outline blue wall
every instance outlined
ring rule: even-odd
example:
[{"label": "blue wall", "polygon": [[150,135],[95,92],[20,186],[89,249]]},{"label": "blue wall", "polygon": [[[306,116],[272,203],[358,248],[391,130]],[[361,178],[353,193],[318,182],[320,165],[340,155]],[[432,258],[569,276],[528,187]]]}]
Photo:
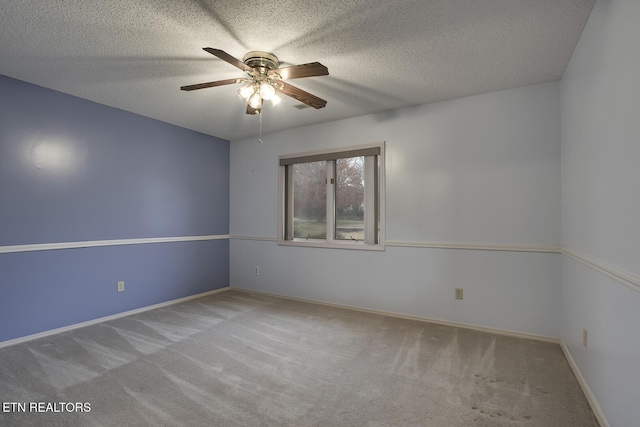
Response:
[{"label": "blue wall", "polygon": [[[229,234],[229,142],[213,137],[9,78],[0,75],[0,246],[83,241]],[[0,341],[23,336],[210,290],[229,285],[228,239],[218,240],[0,254]],[[116,293],[116,283],[125,280],[126,292]]]}]

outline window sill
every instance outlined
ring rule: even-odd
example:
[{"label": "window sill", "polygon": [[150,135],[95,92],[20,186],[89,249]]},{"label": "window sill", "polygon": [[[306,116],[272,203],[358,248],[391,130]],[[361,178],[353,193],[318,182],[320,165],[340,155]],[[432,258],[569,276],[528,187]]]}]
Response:
[{"label": "window sill", "polygon": [[338,241],[330,242],[325,240],[301,239],[297,239],[293,240],[279,240],[278,244],[282,246],[289,246],[308,247],[332,249],[360,250],[371,251],[384,251],[385,249],[384,244],[370,245],[366,245],[361,242],[356,243],[347,241],[343,242]]}]

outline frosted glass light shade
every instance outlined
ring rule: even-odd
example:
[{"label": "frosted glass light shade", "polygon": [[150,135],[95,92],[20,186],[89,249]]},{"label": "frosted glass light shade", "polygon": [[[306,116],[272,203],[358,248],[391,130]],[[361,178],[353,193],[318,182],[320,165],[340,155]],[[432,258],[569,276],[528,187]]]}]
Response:
[{"label": "frosted glass light shade", "polygon": [[243,99],[247,102],[251,96],[255,93],[254,87],[251,83],[241,87],[237,90],[238,95]]},{"label": "frosted glass light shade", "polygon": [[252,108],[256,109],[260,108],[261,104],[262,104],[262,100],[259,93],[255,93],[248,98],[248,103]]},{"label": "frosted glass light shade", "polygon": [[272,85],[267,82],[262,82],[260,86],[260,96],[265,100],[270,100],[276,93],[275,89]]}]

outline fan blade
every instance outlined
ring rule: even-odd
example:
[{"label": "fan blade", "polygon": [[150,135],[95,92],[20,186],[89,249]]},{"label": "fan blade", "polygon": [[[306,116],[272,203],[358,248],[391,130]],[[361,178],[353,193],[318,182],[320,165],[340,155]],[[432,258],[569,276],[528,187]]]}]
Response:
[{"label": "fan blade", "polygon": [[207,47],[202,50],[204,50],[217,57],[244,71],[252,71],[253,69],[241,61],[225,52],[221,50]]},{"label": "fan blade", "polygon": [[246,114],[250,115],[254,115],[259,113],[260,111],[260,109],[255,109],[249,105],[247,103]]},{"label": "fan blade", "polygon": [[276,73],[280,75],[283,81],[284,80],[307,77],[324,76],[329,74],[327,67],[318,62],[304,64],[270,70],[267,74],[272,74]]},{"label": "fan blade", "polygon": [[191,85],[186,86],[182,86],[180,89],[185,91],[189,91],[206,88],[226,85],[240,83],[246,80],[238,77],[238,79],[229,79],[211,82]]},{"label": "fan blade", "polygon": [[325,107],[328,101],[322,99],[303,90],[289,84],[285,82],[280,82],[278,83],[283,86],[279,90],[284,94],[293,98],[301,102],[314,108],[319,109]]}]

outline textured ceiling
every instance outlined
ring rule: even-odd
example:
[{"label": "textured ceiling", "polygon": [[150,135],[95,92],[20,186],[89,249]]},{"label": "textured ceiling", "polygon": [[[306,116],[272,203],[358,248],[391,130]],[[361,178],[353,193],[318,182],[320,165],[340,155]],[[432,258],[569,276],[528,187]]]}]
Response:
[{"label": "textured ceiling", "polygon": [[327,66],[331,75],[295,80],[290,83],[329,101],[321,110],[293,108],[301,103],[285,96],[281,105],[264,107],[263,130],[268,132],[515,87],[558,80],[562,75],[595,0],[419,0],[387,1],[355,0],[329,1],[306,0],[238,1],[189,0],[0,0],[0,73],[15,78],[226,139],[232,140],[258,134],[258,117],[245,115],[245,105],[237,96],[233,85],[188,92],[180,91],[179,86],[243,76],[243,72],[202,50],[203,46],[219,48],[240,59],[250,49],[274,52],[285,66],[317,61]]}]

